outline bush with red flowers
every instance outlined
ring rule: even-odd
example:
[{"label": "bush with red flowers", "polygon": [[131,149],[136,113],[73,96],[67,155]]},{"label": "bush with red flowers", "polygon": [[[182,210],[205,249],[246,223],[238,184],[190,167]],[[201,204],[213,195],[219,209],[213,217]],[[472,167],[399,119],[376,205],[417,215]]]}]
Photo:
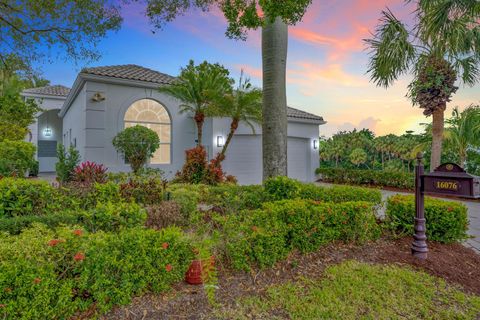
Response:
[{"label": "bush with red flowers", "polygon": [[106,173],[108,169],[102,164],[98,164],[94,162],[87,161],[82,163],[74,169],[73,176],[73,181],[79,183],[90,185],[96,183],[105,183],[107,180],[107,173]]},{"label": "bush with red flowers", "polygon": [[141,228],[132,228],[112,233],[90,233],[78,228],[60,228],[53,230],[38,224],[16,236],[0,233],[0,298],[2,319],[69,319],[76,313],[89,309],[96,311],[98,316],[117,304],[128,304],[133,296],[147,292],[160,292],[168,289],[175,282],[182,280],[193,256],[192,249],[179,228],[168,228],[158,231]]}]

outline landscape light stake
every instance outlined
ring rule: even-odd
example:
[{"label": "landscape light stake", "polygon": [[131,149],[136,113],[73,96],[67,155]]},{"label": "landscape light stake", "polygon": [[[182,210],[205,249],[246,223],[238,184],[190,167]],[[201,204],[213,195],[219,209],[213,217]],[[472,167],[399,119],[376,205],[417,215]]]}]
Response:
[{"label": "landscape light stake", "polygon": [[427,254],[428,250],[426,242],[426,222],[424,212],[424,195],[422,181],[424,173],[423,158],[423,153],[417,153],[417,164],[415,170],[415,204],[416,214],[414,222],[414,234],[413,236],[414,240],[411,247],[412,255],[415,257],[423,260],[427,258]]}]

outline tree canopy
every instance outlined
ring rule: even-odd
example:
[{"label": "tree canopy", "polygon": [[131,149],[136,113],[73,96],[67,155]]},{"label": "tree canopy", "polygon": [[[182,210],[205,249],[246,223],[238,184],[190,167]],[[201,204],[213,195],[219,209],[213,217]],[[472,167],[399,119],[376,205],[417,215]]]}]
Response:
[{"label": "tree canopy", "polygon": [[119,12],[119,7],[108,0],[84,0],[80,1],[70,0],[18,0],[0,0],[0,63],[5,64],[9,61],[5,58],[14,53],[25,63],[29,64],[34,60],[38,60],[45,57],[48,53],[52,53],[51,48],[59,48],[66,56],[76,59],[94,59],[98,57],[96,47],[100,38],[104,37],[109,30],[115,30],[120,27],[121,19]]}]

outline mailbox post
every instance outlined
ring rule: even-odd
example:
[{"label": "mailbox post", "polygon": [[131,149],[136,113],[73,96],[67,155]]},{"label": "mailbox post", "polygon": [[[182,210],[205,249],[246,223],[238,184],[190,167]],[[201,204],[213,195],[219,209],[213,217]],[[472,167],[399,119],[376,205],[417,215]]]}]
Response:
[{"label": "mailbox post", "polygon": [[423,159],[423,153],[417,153],[417,162],[415,170],[415,206],[416,214],[414,222],[414,240],[411,247],[412,255],[420,259],[426,259],[427,257],[428,248],[426,242],[426,222],[424,212],[424,204],[423,179],[424,172]]},{"label": "mailbox post", "polygon": [[428,250],[426,242],[426,221],[424,211],[424,200],[425,194],[442,195],[447,195],[466,198],[480,198],[480,177],[468,174],[463,168],[456,164],[452,163],[446,163],[441,165],[432,172],[425,174],[423,163],[423,153],[417,153],[417,162],[415,170],[415,207],[416,213],[414,223],[414,240],[411,247],[412,255],[420,259],[426,259]]}]

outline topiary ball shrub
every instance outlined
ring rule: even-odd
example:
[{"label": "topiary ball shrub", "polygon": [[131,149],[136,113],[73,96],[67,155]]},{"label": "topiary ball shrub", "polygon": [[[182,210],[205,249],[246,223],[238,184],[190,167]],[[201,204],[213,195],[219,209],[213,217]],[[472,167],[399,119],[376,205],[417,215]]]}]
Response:
[{"label": "topiary ball shrub", "polygon": [[265,190],[270,197],[273,201],[288,199],[296,199],[299,195],[301,184],[300,182],[294,179],[289,178],[285,176],[278,176],[265,180],[264,185]]},{"label": "topiary ball shrub", "polygon": [[[438,241],[444,243],[448,243],[457,241],[461,241],[467,238],[468,223],[467,210],[466,206],[460,203],[425,197],[425,204],[426,233],[428,240]],[[386,213],[386,222],[390,229],[398,236],[413,234],[415,211],[415,207],[414,196],[408,195],[396,195],[388,198]]]},{"label": "topiary ball shrub", "polygon": [[160,141],[156,132],[146,127],[139,125],[135,125],[135,126],[127,128],[116,135],[112,142],[117,151],[122,154],[124,158],[130,165],[134,173],[136,173],[147,164],[148,161],[153,155],[160,145]]}]

